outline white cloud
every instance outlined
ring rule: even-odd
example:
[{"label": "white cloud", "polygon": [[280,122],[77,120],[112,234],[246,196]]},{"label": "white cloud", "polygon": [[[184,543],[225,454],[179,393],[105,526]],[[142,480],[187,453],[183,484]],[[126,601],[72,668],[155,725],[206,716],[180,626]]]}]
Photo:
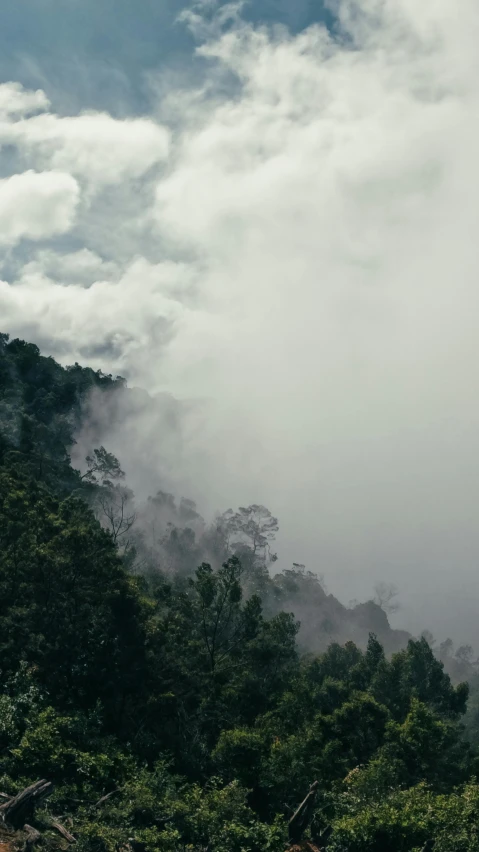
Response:
[{"label": "white cloud", "polygon": [[48,99],[42,90],[32,91],[26,90],[17,82],[11,82],[0,84],[0,116],[3,120],[7,116],[11,117],[15,116],[17,117],[24,116],[37,111],[42,111],[48,108],[50,104]]},{"label": "white cloud", "polygon": [[141,258],[135,260],[117,277],[111,280],[97,280],[88,288],[79,285],[67,287],[45,274],[46,264],[30,264],[24,267],[21,277],[12,285],[0,281],[0,301],[3,327],[14,329],[24,324],[41,340],[52,338],[57,351],[67,353],[67,359],[95,363],[99,361],[104,369],[122,370],[137,362],[137,369],[144,372],[147,361],[151,359],[150,345],[164,346],[168,337],[169,325],[175,322],[181,307],[170,294],[172,280],[179,276],[184,279],[181,265],[168,263],[153,265]]},{"label": "white cloud", "polygon": [[130,119],[118,120],[105,113],[89,113],[68,117],[60,117],[50,112],[17,121],[7,121],[0,125],[0,142],[15,144],[22,152],[44,168],[65,170],[98,186],[116,184],[126,179],[140,178],[154,165],[165,160],[168,154],[169,138],[167,130],[149,119]]},{"label": "white cloud", "polygon": [[41,249],[32,260],[23,266],[22,278],[33,276],[43,276],[67,285],[74,285],[89,286],[96,281],[101,280],[105,281],[118,276],[119,272],[118,265],[114,262],[105,260],[96,253],[86,248],[77,251],[62,254],[51,249]]},{"label": "white cloud", "polygon": [[238,501],[262,497],[282,519],[284,554],[325,570],[332,586],[347,598],[363,594],[364,585],[388,574],[401,585],[402,570],[410,607],[420,607],[436,582],[454,583],[449,560],[460,562],[462,579],[470,583],[479,542],[475,521],[465,520],[479,495],[470,463],[479,450],[469,423],[479,421],[479,407],[471,391],[470,373],[479,355],[475,318],[479,305],[476,285],[478,204],[479,83],[476,43],[479,7],[468,1],[458,17],[452,2],[420,5],[394,0],[384,3],[339,3],[345,38],[333,41],[323,28],[313,27],[297,38],[242,26],[206,46],[202,52],[233,71],[241,81],[241,94],[220,104],[205,101],[175,150],[175,169],[157,186],[156,211],[159,232],[200,254],[203,266],[201,305],[210,311],[187,315],[159,373],[184,394],[204,393],[218,402],[201,445],[208,450],[192,477],[214,496],[238,493]]},{"label": "white cloud", "polygon": [[[85,209],[75,237],[85,239],[86,256],[36,257],[13,284],[0,287],[0,307],[6,330],[52,342],[65,358],[130,373],[149,389],[211,399],[204,422],[190,438],[178,476],[207,509],[246,501],[265,502],[280,518],[283,534],[281,553],[325,572],[330,587],[348,599],[365,594],[379,577],[397,582],[416,617],[415,626],[428,626],[420,609],[440,585],[474,584],[479,538],[473,509],[479,497],[477,470],[479,407],[474,370],[479,357],[477,268],[479,111],[478,37],[479,5],[465,0],[459,16],[453,0],[419,3],[408,0],[337,0],[344,31],[334,40],[319,26],[296,36],[236,24],[225,36],[208,41],[201,51],[212,64],[211,87],[179,97],[195,108],[176,114],[167,173],[141,196],[142,217],[138,217],[138,198],[122,185],[167,157],[167,132],[152,120],[121,122],[104,115],[63,117],[47,114],[1,124],[0,136],[17,144],[32,164],[65,169],[83,180],[122,191],[122,205]],[[232,95],[212,89],[218,67],[238,78]],[[430,626],[449,631],[448,609],[433,600]],[[146,257],[125,261],[120,248],[133,245]],[[154,468],[156,447],[148,447],[149,466]]]},{"label": "white cloud", "polygon": [[[201,253],[209,274],[204,276],[203,295],[218,311],[220,322],[207,329],[188,326],[174,344],[175,359],[185,352],[185,383],[192,390],[204,376],[186,370],[190,349],[226,346],[207,379],[212,391],[223,387],[226,360],[233,370],[246,337],[249,346],[241,355],[242,372],[235,371],[235,390],[251,388],[250,367],[258,398],[269,398],[272,427],[289,379],[302,403],[313,407],[308,420],[310,429],[319,413],[310,390],[317,381],[317,360],[330,366],[323,380],[332,394],[345,384],[358,351],[366,370],[378,371],[377,358],[383,359],[401,331],[402,313],[418,295],[427,303],[440,285],[453,301],[457,293],[450,291],[443,260],[434,271],[434,292],[427,277],[417,294],[410,275],[427,274],[426,245],[431,252],[438,234],[449,225],[451,205],[459,187],[467,189],[455,156],[467,137],[471,154],[477,141],[477,94],[466,76],[457,80],[449,71],[448,32],[423,44],[414,19],[396,20],[397,15],[365,32],[363,50],[352,51],[332,41],[323,29],[313,28],[298,38],[272,40],[266,32],[245,28],[232,32],[203,51],[229,65],[243,79],[242,97],[211,109],[206,102],[201,125],[185,132],[172,174],[158,185],[156,210],[160,231]],[[409,33],[410,53],[382,50],[405,32]],[[452,258],[469,236],[454,233],[460,243],[447,243],[441,248]],[[294,352],[284,353],[285,334],[295,342]],[[425,329],[418,327],[415,344],[420,352]],[[298,388],[294,378],[299,372],[309,390]]]},{"label": "white cloud", "polygon": [[21,174],[17,174],[0,181],[0,243],[11,245],[23,238],[38,240],[65,233],[72,227],[79,199],[79,188],[77,182],[71,175],[60,172],[41,172],[28,171]]}]

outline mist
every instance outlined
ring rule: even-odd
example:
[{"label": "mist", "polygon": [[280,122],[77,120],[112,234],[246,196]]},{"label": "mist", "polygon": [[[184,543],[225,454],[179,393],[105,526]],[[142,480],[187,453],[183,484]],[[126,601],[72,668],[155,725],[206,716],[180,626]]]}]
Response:
[{"label": "mist", "polygon": [[[9,244],[0,284],[0,309],[5,331],[33,340],[65,364],[76,361],[126,376],[130,386],[145,389],[154,401],[133,405],[102,435],[106,447],[119,456],[131,486],[142,500],[160,488],[195,500],[204,518],[232,506],[264,503],[279,519],[278,568],[296,561],[325,576],[329,590],[344,601],[369,598],[377,580],[396,583],[402,606],[392,622],[416,634],[427,627],[436,636],[479,645],[478,525],[476,515],[479,493],[477,274],[479,107],[479,9],[473,0],[432,2],[339,0],[329,5],[336,27],[314,24],[294,36],[286,28],[247,23],[238,4],[212,12],[199,2],[181,21],[195,37],[203,74],[197,85],[148,73],[150,113],[140,120],[81,115],[61,117],[39,97],[35,107],[50,113],[31,116],[32,93],[10,88],[6,93],[17,106],[3,109],[0,140],[17,148],[24,165],[56,179],[50,197],[43,187],[33,212],[15,208],[7,177],[0,182],[0,201],[14,225],[2,239]],[[121,152],[121,167],[105,169],[112,138]]]}]

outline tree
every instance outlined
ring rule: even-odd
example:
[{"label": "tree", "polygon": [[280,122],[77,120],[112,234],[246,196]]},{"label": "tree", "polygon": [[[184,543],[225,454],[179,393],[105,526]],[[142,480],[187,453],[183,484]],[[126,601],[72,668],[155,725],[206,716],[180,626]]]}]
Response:
[{"label": "tree", "polygon": [[451,638],[447,638],[447,639],[440,643],[439,650],[439,659],[443,662],[453,655],[454,647],[453,642]]},{"label": "tree", "polygon": [[185,577],[191,576],[201,559],[201,551],[197,544],[195,531],[191,527],[179,528],[172,523],[168,523],[165,532],[159,540],[162,550],[161,557],[167,574]]},{"label": "tree", "polygon": [[130,543],[128,535],[136,520],[136,512],[133,507],[133,493],[130,489],[109,483],[98,490],[95,503],[97,513],[109,531],[115,544],[121,547],[123,554],[129,549]]},{"label": "tree", "polygon": [[241,607],[242,591],[240,581],[242,568],[237,557],[231,557],[216,574],[208,563],[204,563],[196,570],[196,579],[189,582],[196,593],[200,611],[200,634],[206,650],[210,668],[213,673],[228,657],[244,638],[244,630],[245,624]]},{"label": "tree", "polygon": [[264,560],[275,561],[276,555],[271,553],[271,545],[279,528],[278,521],[267,508],[261,505],[253,504],[247,507],[242,507],[235,513],[230,509],[220,517],[225,530],[227,540],[233,548],[246,544],[251,550],[254,556],[258,556]]},{"label": "tree", "polygon": [[461,645],[457,650],[455,656],[457,660],[461,663],[471,664],[474,652],[471,645]]},{"label": "tree", "polygon": [[118,459],[102,446],[93,450],[93,455],[86,456],[87,470],[81,477],[82,480],[94,485],[101,484],[105,484],[111,481],[122,479],[126,476],[121,468]]},{"label": "tree", "polygon": [[468,771],[468,746],[461,742],[461,732],[459,726],[452,720],[441,718],[438,713],[413,696],[408,714],[401,726],[391,722],[388,729],[387,744],[385,752],[404,765],[406,772],[405,780],[409,785],[423,781],[431,782],[439,789],[443,787],[444,782],[458,784],[467,779]]},{"label": "tree", "polygon": [[436,645],[436,640],[432,632],[426,629],[421,632],[421,638],[423,638],[428,644],[432,649],[434,649]]},{"label": "tree", "polygon": [[63,706],[73,702],[80,706],[91,706],[101,697],[113,712],[117,712],[125,696],[136,690],[144,675],[145,655],[144,651],[145,611],[133,581],[125,572],[110,535],[102,529],[84,502],[73,498],[58,502],[40,486],[4,472],[0,476],[0,664],[4,675],[13,674],[22,659],[36,666],[39,679]]},{"label": "tree", "polygon": [[375,595],[374,602],[384,610],[388,614],[394,614],[399,608],[399,604],[394,599],[398,596],[398,591],[394,584],[390,584],[383,582],[379,582],[374,586]]}]

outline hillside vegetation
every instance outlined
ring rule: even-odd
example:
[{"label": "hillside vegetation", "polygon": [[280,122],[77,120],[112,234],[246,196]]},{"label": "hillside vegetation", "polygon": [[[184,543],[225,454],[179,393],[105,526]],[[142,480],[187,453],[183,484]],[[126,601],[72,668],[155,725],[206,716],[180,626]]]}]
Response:
[{"label": "hillside vegetation", "polygon": [[[93,448],[82,472],[72,469],[69,456],[92,390],[111,394],[125,383],[81,367],[62,368],[32,345],[0,336],[0,787],[5,799],[40,778],[53,782],[54,790],[30,818],[43,846],[69,846],[51,824],[61,822],[84,852],[113,852],[133,837],[131,848],[167,852],[256,852],[286,848],[289,818],[315,779],[319,787],[306,836],[321,845],[321,833],[330,825],[328,848],[332,852],[411,852],[434,838],[438,852],[479,851],[479,787],[474,779],[479,769],[476,745],[467,741],[462,722],[467,707],[468,686],[454,685],[424,638],[389,655],[374,634],[361,649],[362,639],[376,618],[392,650],[408,637],[394,636],[380,607],[371,604],[345,611],[301,565],[270,578],[276,520],[259,505],[228,512],[206,526],[189,500],[177,504],[160,491],[145,507],[136,507],[118,462],[103,446]],[[324,635],[344,640],[347,622],[356,629],[359,643],[325,642]],[[297,623],[300,609],[310,612],[306,629]],[[155,517],[169,518],[155,538]],[[314,650],[315,628],[322,637]]]}]

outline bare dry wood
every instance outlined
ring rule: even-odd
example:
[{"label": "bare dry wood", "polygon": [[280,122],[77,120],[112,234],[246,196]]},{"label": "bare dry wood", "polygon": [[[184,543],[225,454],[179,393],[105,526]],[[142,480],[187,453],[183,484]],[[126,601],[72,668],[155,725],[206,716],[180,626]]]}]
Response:
[{"label": "bare dry wood", "polygon": [[26,824],[24,826],[24,830],[26,833],[24,848],[25,852],[30,852],[33,848],[36,843],[40,841],[41,835],[39,831],[30,825]]},{"label": "bare dry wood", "polygon": [[301,840],[304,832],[311,821],[313,813],[318,785],[317,780],[311,785],[310,790],[289,821],[288,826],[288,831],[290,842],[298,844]]},{"label": "bare dry wood", "polygon": [[52,822],[50,826],[56,830],[70,843],[76,843],[76,839],[63,825],[58,822]]},{"label": "bare dry wood", "polygon": [[42,779],[26,788],[8,801],[0,805],[0,819],[13,826],[19,828],[27,816],[33,814],[35,807],[53,792],[54,787],[52,783]]},{"label": "bare dry wood", "polygon": [[96,803],[94,807],[97,808],[99,807],[111,798],[111,797],[120,792],[118,788],[100,798]]}]

